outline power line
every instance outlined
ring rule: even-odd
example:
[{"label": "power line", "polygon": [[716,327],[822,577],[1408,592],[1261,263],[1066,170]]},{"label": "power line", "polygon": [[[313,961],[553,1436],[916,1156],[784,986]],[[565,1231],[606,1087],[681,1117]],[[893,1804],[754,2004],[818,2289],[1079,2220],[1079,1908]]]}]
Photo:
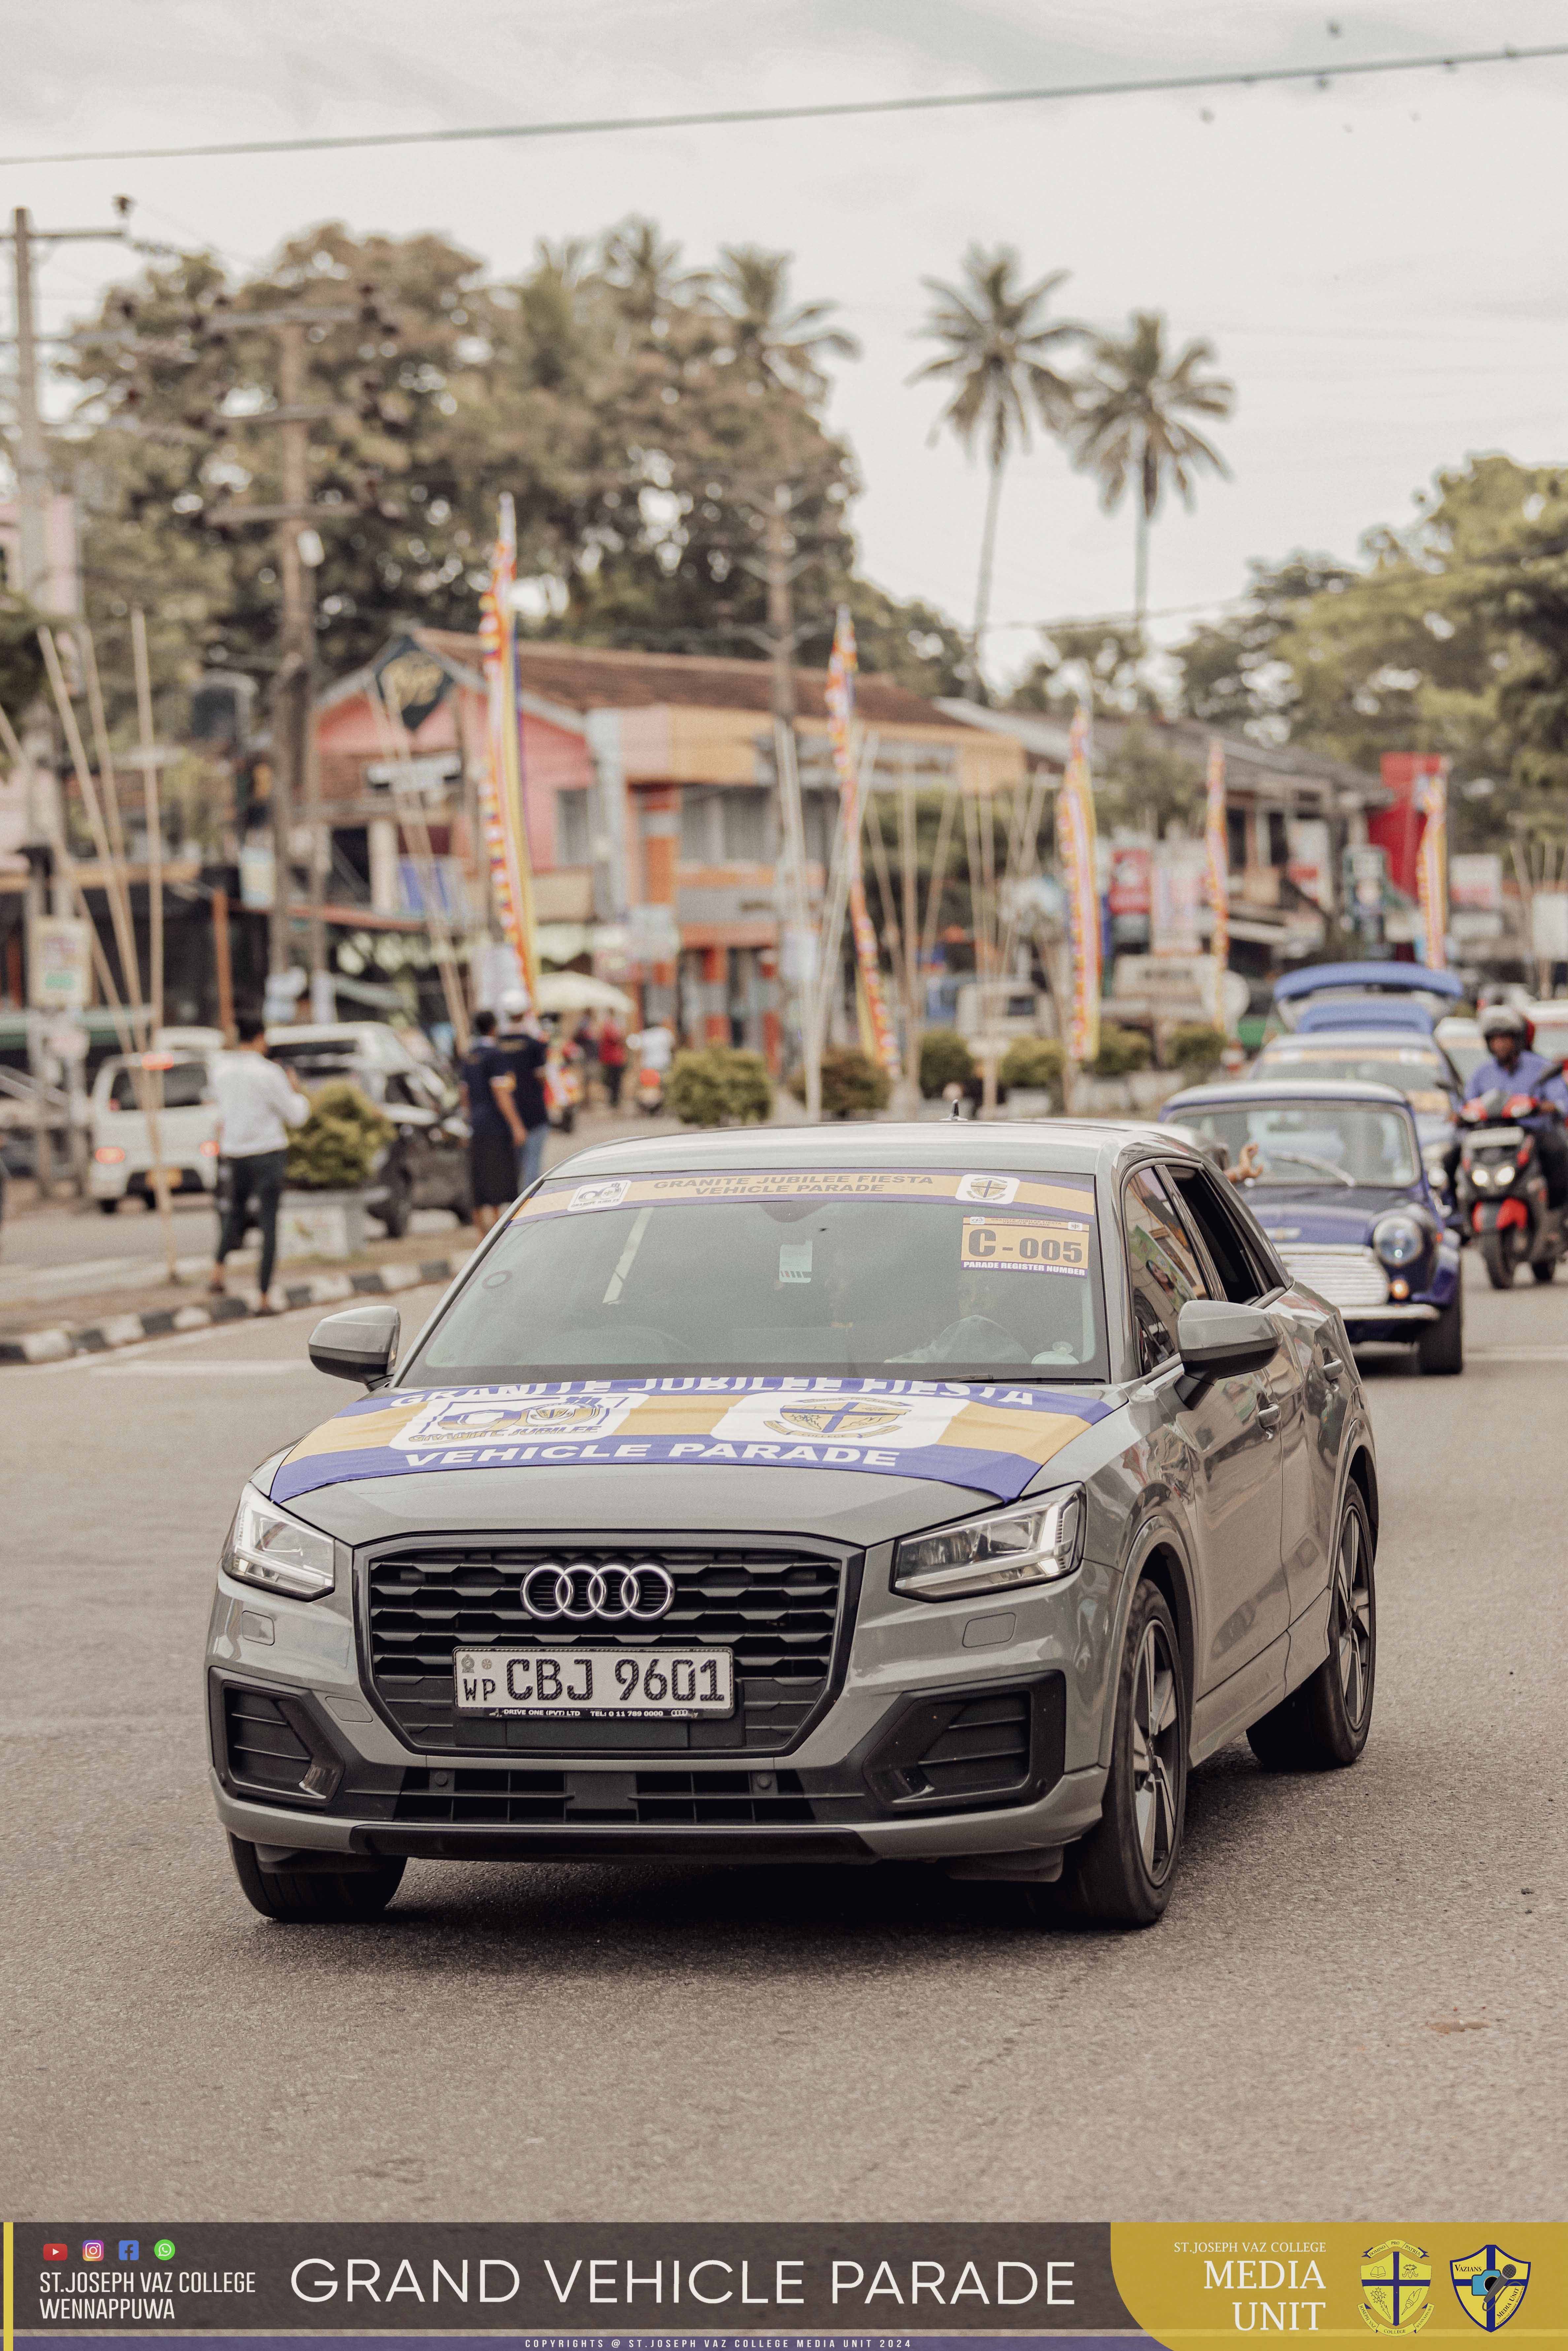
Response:
[{"label": "power line", "polygon": [[543,121],[423,131],[290,138],[89,151],[67,151],[0,156],[0,167],[116,162],[176,160],[618,133],[886,115],[1131,95],[1183,92],[1311,82],[1325,89],[1338,79],[1568,57],[1567,43],[1285,68],[1248,69],[1103,80],[1098,82],[858,100]]}]

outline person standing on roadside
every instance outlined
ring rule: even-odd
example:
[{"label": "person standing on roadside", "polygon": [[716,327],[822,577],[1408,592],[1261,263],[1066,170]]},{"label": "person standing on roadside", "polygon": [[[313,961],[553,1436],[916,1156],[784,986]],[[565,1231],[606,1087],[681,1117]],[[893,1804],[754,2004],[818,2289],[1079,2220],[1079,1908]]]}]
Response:
[{"label": "person standing on roadside", "polygon": [[525,1193],[540,1176],[549,1125],[542,1077],[549,1049],[538,1022],[530,1013],[528,997],[519,988],[504,994],[500,1007],[504,1026],[497,1042],[491,1081],[492,1092],[513,1134],[519,1154],[517,1190]]},{"label": "person standing on roadside", "polygon": [[244,1240],[253,1207],[261,1235],[258,1313],[273,1313],[270,1293],[276,1256],[278,1204],[286,1178],[288,1129],[304,1123],[310,1103],[293,1071],[269,1061],[263,1019],[248,1013],[237,1019],[238,1049],[217,1059],[213,1083],[219,1113],[218,1148],[228,1176],[228,1205],[208,1286],[215,1295],[225,1292],[225,1260]]},{"label": "person standing on roadside", "polygon": [[612,1014],[606,1014],[599,1028],[597,1043],[599,1063],[605,1085],[609,1104],[612,1111],[619,1109],[627,1061],[627,1040]]},{"label": "person standing on roadside", "polygon": [[497,1015],[486,1008],[475,1015],[473,1043],[459,1071],[465,1111],[470,1131],[468,1153],[475,1228],[484,1235],[517,1196],[518,1147],[516,1118],[508,1119],[492,1084],[502,1070],[496,1042]]}]

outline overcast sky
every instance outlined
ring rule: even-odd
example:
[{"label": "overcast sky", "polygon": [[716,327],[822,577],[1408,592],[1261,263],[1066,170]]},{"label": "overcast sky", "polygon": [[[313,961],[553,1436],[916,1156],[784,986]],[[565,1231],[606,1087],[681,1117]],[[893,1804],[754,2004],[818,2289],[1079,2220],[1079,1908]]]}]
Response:
[{"label": "overcast sky", "polygon": [[[1116,326],[1134,306],[1165,310],[1175,336],[1208,335],[1239,391],[1236,417],[1219,431],[1234,479],[1204,482],[1194,514],[1168,509],[1155,536],[1150,598],[1166,640],[1244,585],[1247,561],[1303,546],[1350,556],[1367,525],[1409,519],[1413,492],[1469,453],[1500,448],[1525,461],[1567,457],[1562,156],[1568,148],[1568,59],[1296,89],[1106,99],[883,119],[277,158],[4,168],[0,205],[28,204],[43,226],[106,220],[116,192],[136,196],[141,230],[255,260],[303,224],[336,216],[359,230],[445,232],[504,274],[525,266],[536,238],[594,233],[632,211],[652,214],[696,261],[727,241],[791,249],[797,293],[836,299],[865,357],[839,370],[833,416],[853,443],[867,488],[856,517],[870,576],[967,618],[972,605],[984,484],[950,440],[927,446],[936,396],[904,381],[921,359],[922,275],[951,275],[969,241],[1015,243],[1031,274],[1070,268],[1061,304],[1074,318]],[[1284,0],[9,0],[0,152],[357,131],[977,89],[1398,55],[1568,39],[1563,0],[1395,0],[1319,8]],[[1017,667],[1042,619],[1124,611],[1132,594],[1132,517],[1107,517],[1057,447],[1040,444],[1010,475],[998,547],[991,666]],[[44,276],[44,321],[59,325],[115,271],[112,246],[60,246]]]}]

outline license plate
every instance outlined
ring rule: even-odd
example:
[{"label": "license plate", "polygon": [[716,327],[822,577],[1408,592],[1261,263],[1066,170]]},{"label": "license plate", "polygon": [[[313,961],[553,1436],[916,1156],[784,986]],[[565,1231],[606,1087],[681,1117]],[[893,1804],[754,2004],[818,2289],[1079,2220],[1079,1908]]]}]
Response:
[{"label": "license plate", "polygon": [[733,1654],[724,1647],[675,1648],[620,1645],[593,1646],[460,1649],[455,1653],[455,1706],[459,1713],[547,1719],[585,1717],[639,1719],[685,1719],[731,1716],[734,1711]]}]

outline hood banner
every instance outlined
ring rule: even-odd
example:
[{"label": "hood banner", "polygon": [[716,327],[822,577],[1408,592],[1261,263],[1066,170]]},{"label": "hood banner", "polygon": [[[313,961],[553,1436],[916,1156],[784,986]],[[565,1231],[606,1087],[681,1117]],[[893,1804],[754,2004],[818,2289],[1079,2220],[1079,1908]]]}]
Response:
[{"label": "hood banner", "polygon": [[588,1463],[605,1468],[663,1464],[812,1468],[898,1475],[969,1487],[1005,1503],[1018,1499],[1047,1462],[1112,1409],[1097,1398],[1030,1386],[915,1380],[694,1375],[626,1381],[559,1381],[379,1394],[358,1400],[299,1441],[273,1477],[270,1497],[279,1503],[343,1481],[453,1470]]}]

